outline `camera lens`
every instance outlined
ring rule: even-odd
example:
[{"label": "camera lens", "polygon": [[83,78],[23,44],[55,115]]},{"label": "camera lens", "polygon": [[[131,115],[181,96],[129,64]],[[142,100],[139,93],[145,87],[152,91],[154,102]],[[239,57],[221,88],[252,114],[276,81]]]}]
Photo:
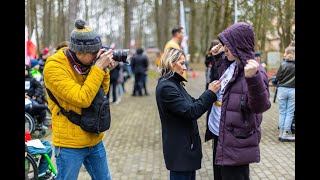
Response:
[{"label": "camera lens", "polygon": [[[114,50],[113,53],[113,59],[116,61],[126,63],[128,64],[129,62],[128,63],[127,58],[129,50],[128,49],[125,49],[121,50]],[[103,49],[104,47],[105,51],[107,51],[111,48],[107,46],[103,46]]]},{"label": "camera lens", "polygon": [[114,50],[113,53],[113,59],[116,61],[120,62],[127,63],[127,59],[128,53],[127,55],[127,50]]}]

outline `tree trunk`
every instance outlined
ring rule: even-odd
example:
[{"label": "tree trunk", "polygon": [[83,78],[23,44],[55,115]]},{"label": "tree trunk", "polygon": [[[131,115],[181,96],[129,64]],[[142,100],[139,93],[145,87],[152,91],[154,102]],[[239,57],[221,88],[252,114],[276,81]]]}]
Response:
[{"label": "tree trunk", "polygon": [[69,0],[68,11],[68,16],[66,16],[66,23],[67,21],[66,28],[67,26],[65,34],[66,33],[67,33],[66,36],[67,37],[69,38],[70,34],[75,27],[75,24],[74,23],[77,18],[77,14],[80,10],[80,8],[79,4],[80,4],[79,0]]},{"label": "tree trunk", "polygon": [[66,23],[65,22],[63,6],[64,4],[64,0],[59,0],[58,3],[58,19],[56,29],[57,27],[57,44],[65,40],[66,40],[65,31],[65,27]]},{"label": "tree trunk", "polygon": [[131,32],[130,23],[130,8],[129,6],[130,0],[124,0],[124,29],[125,33],[124,33],[125,35],[123,45],[124,48],[129,48],[130,46],[130,30]]},{"label": "tree trunk", "polygon": [[210,3],[208,0],[205,4],[203,12],[204,24],[203,26],[201,25],[199,25],[203,27],[204,27],[202,33],[202,41],[201,50],[201,54],[206,54],[206,51],[208,47],[209,43],[211,40],[209,38],[210,28],[210,22],[211,24],[209,13],[210,15]]},{"label": "tree trunk", "polygon": [[224,15],[225,10],[224,3],[225,0],[221,0],[216,3],[216,7],[214,13],[216,14],[215,19],[215,23],[214,23],[216,28],[215,28],[214,32],[214,36],[217,37],[220,32],[222,31],[223,27]]},{"label": "tree trunk", "polygon": [[190,8],[190,13],[191,19],[189,25],[190,29],[189,34],[189,47],[190,61],[191,63],[195,62],[194,60],[195,54],[197,51],[195,41],[195,35],[196,21],[196,16],[195,5],[194,0],[189,0]]},{"label": "tree trunk", "polygon": [[224,17],[225,17],[223,22],[223,26],[221,30],[222,31],[232,24],[233,24],[234,20],[234,16],[232,17],[233,8],[230,8],[230,1],[226,0],[228,1],[224,1]]},{"label": "tree trunk", "polygon": [[47,33],[47,43],[46,41],[47,45],[46,43],[45,46],[50,47],[51,45],[51,41],[52,37],[51,37],[53,33],[52,32],[52,25],[53,21],[51,20],[54,18],[52,18],[54,14],[53,15],[54,10],[53,12],[54,7],[53,9],[54,5],[53,0],[49,0],[48,13],[48,17],[47,30],[49,30],[45,33]]},{"label": "tree trunk", "polygon": [[28,11],[27,19],[28,35],[29,37],[27,38],[31,38],[32,32],[34,28],[33,21],[33,8],[32,10],[33,5],[32,5],[34,2],[34,0],[27,0],[27,13]]},{"label": "tree trunk", "polygon": [[165,44],[169,39],[169,34],[172,35],[169,32],[169,24],[168,22],[169,18],[170,0],[162,0],[161,11],[160,27],[161,33],[161,41],[160,45],[161,49],[164,49]]},{"label": "tree trunk", "polygon": [[37,54],[39,54],[40,50],[40,46],[39,48],[40,44],[39,41],[40,37],[39,39],[38,29],[37,18],[37,14],[36,1],[34,0],[32,2],[32,15],[33,21],[32,19],[33,23],[32,23],[33,25],[32,32],[35,31],[36,39]]},{"label": "tree trunk", "polygon": [[162,47],[160,40],[161,42],[161,31],[160,29],[161,25],[160,27],[159,11],[159,4],[158,0],[155,0],[155,9],[154,14],[156,15],[154,15],[156,27],[156,37],[157,35],[156,41],[157,47],[161,49]]},{"label": "tree trunk", "polygon": [[42,37],[43,45],[44,47],[48,47],[49,45],[49,35],[48,37],[49,29],[50,27],[48,26],[50,21],[49,20],[50,16],[49,14],[49,10],[48,5],[49,7],[48,0],[43,0],[43,15],[42,22],[43,28]]},{"label": "tree trunk", "polygon": [[89,1],[85,0],[85,21],[89,23],[88,20],[89,22],[89,9],[88,2]]}]

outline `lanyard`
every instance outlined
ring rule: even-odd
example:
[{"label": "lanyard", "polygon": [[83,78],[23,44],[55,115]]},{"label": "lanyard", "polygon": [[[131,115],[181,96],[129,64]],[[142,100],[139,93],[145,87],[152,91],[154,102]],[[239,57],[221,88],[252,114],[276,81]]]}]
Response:
[{"label": "lanyard", "polygon": [[236,65],[236,62],[233,62],[227,69],[223,74],[220,79],[219,79],[221,83],[221,87],[220,91],[222,91],[226,86],[232,77],[233,76]]}]

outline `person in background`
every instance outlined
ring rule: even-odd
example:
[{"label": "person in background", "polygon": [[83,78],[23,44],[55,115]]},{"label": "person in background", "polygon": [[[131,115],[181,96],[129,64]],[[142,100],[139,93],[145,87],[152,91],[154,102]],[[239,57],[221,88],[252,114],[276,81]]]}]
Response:
[{"label": "person in background", "polygon": [[[136,54],[132,57],[131,62],[132,71],[133,71],[135,78],[134,86],[132,96],[138,96],[136,95],[142,96],[142,90],[144,87],[146,72],[148,71],[149,63],[147,56],[142,52],[145,51],[141,48],[137,48],[136,50]],[[147,92],[145,88],[145,93],[148,93]],[[146,95],[148,94],[144,94]]]},{"label": "person in background", "polygon": [[68,47],[70,43],[69,41],[63,41],[59,43],[56,47],[54,53],[58,51],[59,50],[64,47]]},{"label": "person in background", "polygon": [[261,52],[257,51],[256,53],[255,51],[255,60],[259,63],[261,64],[265,71],[266,71],[266,64],[265,63],[261,61]]},{"label": "person in background", "polygon": [[[215,62],[215,56],[211,53],[212,48],[220,43],[218,39],[214,39],[210,44],[209,49],[208,47],[207,53],[205,57],[206,75],[206,85],[205,89],[207,89],[210,82],[214,81],[215,80],[219,80],[218,70],[216,65]],[[212,103],[206,114],[206,127],[207,127],[205,135],[206,139],[210,138],[212,133],[209,131],[208,127],[208,123],[209,117],[212,107],[213,104]]]},{"label": "person in background", "polygon": [[[118,101],[118,97],[117,90],[119,75],[120,70],[120,66],[119,65],[114,68],[110,70],[110,89],[108,93],[107,92],[107,96],[108,100],[110,97],[110,93],[113,93],[112,94],[112,99],[111,103],[113,104],[117,104],[121,101]],[[110,91],[111,89],[111,92]]]},{"label": "person in background", "polygon": [[38,60],[34,59],[32,60],[31,61],[31,70],[30,72],[32,77],[33,77],[39,82],[42,84],[43,80],[42,74],[39,69],[40,69],[40,65]]},{"label": "person in background", "polygon": [[42,52],[39,56],[38,60],[39,62],[39,67],[40,65],[39,70],[40,71],[42,75],[43,73],[43,71],[46,60],[49,55],[49,50],[48,48],[44,48]]},{"label": "person in background", "polygon": [[[178,26],[173,27],[171,31],[172,38],[166,43],[163,51],[164,51],[169,48],[174,48],[182,50],[181,48],[181,44],[184,37],[184,30],[182,26],[178,25]],[[186,55],[186,68],[189,61],[188,55]],[[186,80],[187,78],[187,74],[188,73],[184,72],[183,76]]]},{"label": "person in background", "polygon": [[291,127],[294,116],[295,108],[295,46],[290,46],[285,49],[284,58],[277,72],[276,77],[278,81],[277,85],[278,87],[278,91],[277,95],[279,107],[279,141],[295,141],[295,136],[292,134]]},{"label": "person in background", "polygon": [[46,117],[46,112],[45,108],[40,110],[35,107],[46,103],[45,95],[43,91],[43,86],[34,78],[29,74],[30,69],[28,65],[25,65],[25,98],[29,99],[32,103],[31,109],[33,109],[27,112],[30,113],[31,116],[38,115],[39,118],[37,118],[39,124],[41,124],[41,128],[46,130],[50,124]]},{"label": "person in background", "polygon": [[184,87],[183,81],[186,81],[182,75],[186,70],[185,62],[186,60],[185,54],[181,50],[174,48],[168,48],[165,51],[160,61],[160,68],[161,74],[156,87],[156,98],[158,110],[160,116],[162,131],[163,153],[165,161],[166,167],[170,172],[170,180],[196,180],[196,170],[201,168],[202,151],[201,142],[197,121],[208,109],[217,98],[216,93],[220,88],[220,81],[213,81],[197,100],[188,94]]},{"label": "person in background", "polygon": [[216,40],[212,40],[205,56],[205,66],[206,68],[205,73],[206,81],[206,85],[205,89],[209,88],[208,87],[208,84],[214,80],[217,80],[218,73],[216,67],[214,63],[214,57],[211,52],[211,50],[215,45],[219,44],[219,40],[215,39]]}]

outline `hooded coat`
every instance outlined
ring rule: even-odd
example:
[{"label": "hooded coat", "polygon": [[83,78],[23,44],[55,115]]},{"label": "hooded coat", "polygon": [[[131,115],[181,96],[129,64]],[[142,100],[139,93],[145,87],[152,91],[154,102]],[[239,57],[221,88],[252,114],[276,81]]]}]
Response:
[{"label": "hooded coat", "polygon": [[[244,75],[244,67],[249,59],[254,59],[254,34],[253,29],[248,23],[240,22],[229,27],[219,34],[218,37],[221,43],[229,48],[233,56],[235,56],[239,60],[233,76],[225,88],[225,90],[222,101],[218,143],[217,144],[215,164],[233,166],[238,165],[242,165],[260,161],[260,152],[259,145],[261,138],[261,131],[262,113],[268,110],[271,105],[269,98],[268,78],[262,66],[260,65],[256,75],[250,78],[246,78]],[[223,52],[215,56],[219,77],[221,76],[231,63],[227,59]],[[206,140],[209,140],[208,136],[206,136]]]}]

